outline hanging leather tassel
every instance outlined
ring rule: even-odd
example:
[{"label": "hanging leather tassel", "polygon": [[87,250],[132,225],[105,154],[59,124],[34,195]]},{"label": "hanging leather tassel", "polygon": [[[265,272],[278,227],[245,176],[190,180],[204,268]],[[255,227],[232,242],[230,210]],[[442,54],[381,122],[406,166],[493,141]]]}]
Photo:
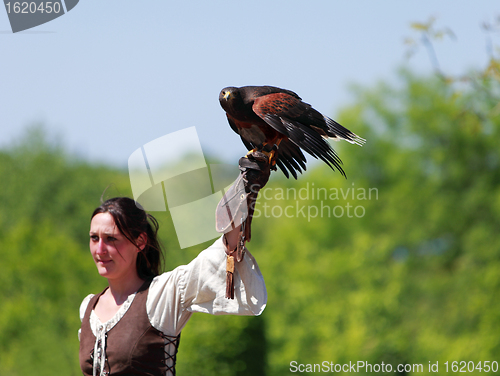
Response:
[{"label": "hanging leather tassel", "polygon": [[235,260],[233,255],[227,255],[226,266],[226,298],[233,299],[234,299],[234,268]]}]

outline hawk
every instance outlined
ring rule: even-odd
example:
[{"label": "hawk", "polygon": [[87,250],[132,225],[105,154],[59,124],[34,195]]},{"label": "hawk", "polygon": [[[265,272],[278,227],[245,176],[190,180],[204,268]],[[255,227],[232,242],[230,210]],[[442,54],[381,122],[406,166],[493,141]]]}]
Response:
[{"label": "hawk", "polygon": [[275,170],[277,165],[288,179],[290,174],[297,180],[297,172],[306,171],[306,159],[301,150],[326,163],[332,170],[336,169],[345,177],[345,173],[341,166],[342,162],[335,151],[325,139],[329,138],[337,140],[342,139],[353,144],[361,145],[366,141],[328,117],[323,115],[301,99],[297,94],[292,91],[271,86],[245,86],[240,88],[234,87],[226,87],[220,92],[219,101],[227,116],[228,121],[232,129],[238,134],[249,151],[258,150],[268,152],[271,165]]}]

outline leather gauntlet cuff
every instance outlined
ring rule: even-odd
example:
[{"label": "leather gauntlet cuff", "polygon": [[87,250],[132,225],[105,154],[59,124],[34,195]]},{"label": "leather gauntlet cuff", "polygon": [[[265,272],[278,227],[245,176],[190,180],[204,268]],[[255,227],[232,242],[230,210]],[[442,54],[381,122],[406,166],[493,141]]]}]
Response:
[{"label": "leather gauntlet cuff", "polygon": [[269,159],[267,155],[259,151],[255,151],[239,159],[240,174],[233,185],[230,188],[219,203],[216,210],[216,231],[223,233],[227,233],[241,225],[236,248],[229,251],[226,236],[223,237],[227,255],[226,274],[226,297],[230,299],[234,299],[234,277],[235,263],[240,262],[243,258],[246,250],[245,243],[251,240],[251,223],[258,193],[265,185],[269,179],[270,171]]}]

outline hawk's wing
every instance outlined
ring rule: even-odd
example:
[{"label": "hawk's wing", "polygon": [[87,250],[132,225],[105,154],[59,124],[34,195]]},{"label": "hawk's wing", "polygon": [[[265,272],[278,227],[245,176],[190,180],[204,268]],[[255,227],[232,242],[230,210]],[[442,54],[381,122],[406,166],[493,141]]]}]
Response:
[{"label": "hawk's wing", "polygon": [[[286,93],[275,93],[256,98],[252,108],[255,114],[264,120],[267,124],[286,137],[293,145],[302,149],[314,157],[322,160],[332,168],[338,169],[345,177],[345,173],[341,167],[342,162],[336,153],[318,131],[318,129],[324,128],[324,124],[312,124],[314,119],[312,115],[316,115],[317,111],[311,108],[309,104],[303,102],[299,99]],[[292,159],[285,158],[286,162],[299,161],[294,157],[299,157],[296,150],[293,150]],[[281,155],[281,143],[277,154]],[[293,148],[288,147],[291,153]],[[327,137],[326,132],[322,132]]]},{"label": "hawk's wing", "polygon": [[[288,179],[289,177],[289,172],[297,180],[297,171],[301,173],[306,170],[306,159],[299,147],[288,140],[286,138],[280,143],[278,157],[276,164]],[[249,151],[257,147],[259,145],[255,145],[244,138],[240,135],[242,142]],[[227,118],[231,128],[235,133],[240,134],[239,130],[231,116],[227,115]]]}]

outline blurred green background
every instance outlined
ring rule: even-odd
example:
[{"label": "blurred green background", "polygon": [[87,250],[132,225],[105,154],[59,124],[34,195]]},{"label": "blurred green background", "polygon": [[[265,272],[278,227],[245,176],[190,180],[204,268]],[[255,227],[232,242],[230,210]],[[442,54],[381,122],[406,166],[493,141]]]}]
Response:
[{"label": "blurred green background", "polygon": [[[268,306],[260,317],[216,317],[196,313],[183,332],[177,366],[179,375],[291,375],[291,362],[298,364],[366,362],[372,364],[392,364],[392,374],[414,374],[418,372],[394,372],[397,364],[423,364],[422,374],[429,374],[429,363],[439,362],[439,374],[445,373],[445,362],[459,361],[474,362],[473,374],[486,373],[477,368],[478,362],[500,361],[500,153],[500,112],[499,61],[492,55],[489,66],[453,78],[437,68],[433,76],[419,76],[405,69],[396,72],[391,82],[382,82],[372,87],[352,87],[354,99],[335,119],[368,141],[363,148],[341,143],[334,144],[345,164],[348,180],[317,163],[297,180],[286,180],[277,172],[267,186],[266,196],[260,196],[249,249],[259,262],[269,292]],[[43,126],[34,126],[15,144],[0,150],[0,246],[3,255],[0,264],[0,375],[79,375],[78,352],[79,304],[88,293],[101,291],[107,281],[98,276],[88,250],[88,227],[91,214],[105,190],[105,198],[131,194],[128,171],[81,161],[44,132]],[[188,262],[211,242],[180,251],[169,212],[155,214],[160,223],[168,270]],[[414,26],[432,39],[431,24]],[[309,194],[293,197],[302,187]]]}]

